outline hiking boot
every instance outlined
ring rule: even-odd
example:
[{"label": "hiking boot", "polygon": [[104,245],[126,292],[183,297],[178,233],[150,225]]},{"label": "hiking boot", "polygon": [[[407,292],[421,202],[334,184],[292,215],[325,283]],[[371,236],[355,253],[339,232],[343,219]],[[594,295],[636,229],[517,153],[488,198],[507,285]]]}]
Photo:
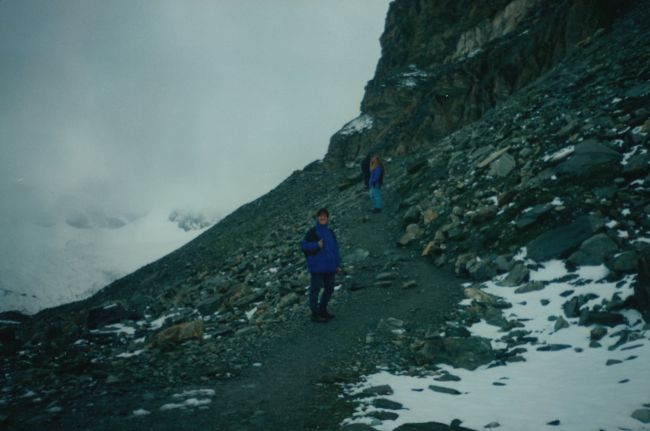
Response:
[{"label": "hiking boot", "polygon": [[331,315],[327,310],[320,312],[320,316],[324,317],[325,319],[329,320],[335,317],[332,313]]},{"label": "hiking boot", "polygon": [[327,317],[324,316],[318,313],[312,313],[311,318],[312,321],[315,322],[321,323],[325,323],[328,321]]}]

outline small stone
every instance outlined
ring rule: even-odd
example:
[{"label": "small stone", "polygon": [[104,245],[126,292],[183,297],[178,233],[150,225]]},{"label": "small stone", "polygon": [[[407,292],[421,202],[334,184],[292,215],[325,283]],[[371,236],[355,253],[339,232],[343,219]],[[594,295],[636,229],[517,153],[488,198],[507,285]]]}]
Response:
[{"label": "small stone", "polygon": [[372,417],[381,421],[392,420],[396,420],[399,416],[397,413],[389,411],[374,411],[367,414],[368,417]]},{"label": "small stone", "polygon": [[539,281],[532,281],[523,286],[516,289],[514,293],[521,294],[536,291],[544,289],[545,285],[543,282]]},{"label": "small stone", "polygon": [[551,421],[547,423],[547,425],[552,426],[559,426],[561,424],[560,420],[556,419],[556,420]]},{"label": "small stone", "polygon": [[650,423],[650,409],[639,409],[633,412],[632,416],[633,418],[638,420],[641,422],[646,423]]},{"label": "small stone", "polygon": [[433,385],[429,385],[429,389],[436,392],[441,393],[453,395],[461,395],[461,392],[458,391],[454,389],[440,386]]},{"label": "small stone", "polygon": [[607,333],[607,328],[601,326],[597,326],[599,327],[593,328],[590,332],[590,339],[593,341],[598,341],[604,337]]},{"label": "small stone", "polygon": [[543,346],[536,349],[538,351],[558,351],[567,349],[572,347],[571,345],[561,344],[548,344],[550,345]]},{"label": "small stone", "polygon": [[569,323],[561,316],[557,319],[557,320],[554,326],[555,333],[556,332],[560,330],[563,329],[570,327]]},{"label": "small stone", "polygon": [[403,408],[403,405],[397,402],[392,401],[384,398],[381,398],[373,400],[372,405],[377,408],[385,409],[390,410],[398,410]]},{"label": "small stone", "polygon": [[518,286],[529,279],[530,270],[522,263],[516,263],[512,268],[506,278],[502,281],[498,283],[500,286],[513,287]]},{"label": "small stone", "polygon": [[381,385],[380,386],[376,386],[368,388],[362,391],[360,395],[365,397],[376,396],[382,396],[391,395],[394,393],[390,385]]},{"label": "small stone", "polygon": [[402,284],[402,288],[404,289],[408,289],[412,288],[417,287],[417,283],[415,280],[411,280]]}]

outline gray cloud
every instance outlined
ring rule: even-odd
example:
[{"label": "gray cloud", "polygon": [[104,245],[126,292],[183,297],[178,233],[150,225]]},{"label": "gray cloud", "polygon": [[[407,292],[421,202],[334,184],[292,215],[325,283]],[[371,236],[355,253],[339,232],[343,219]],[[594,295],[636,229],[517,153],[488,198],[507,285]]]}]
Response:
[{"label": "gray cloud", "polygon": [[[125,230],[118,221],[129,223],[159,212],[166,221],[172,210],[212,218],[224,215],[271,189],[295,170],[324,155],[330,135],[357,114],[365,83],[371,78],[380,53],[379,41],[389,1],[365,0],[192,1],[8,0],[0,3],[0,235],[8,231],[29,259],[13,259],[24,265],[23,272],[39,272],[39,258],[29,251],[41,246],[39,241],[65,241],[64,231],[75,226],[94,233],[96,229]],[[15,247],[0,244],[0,259],[16,253]],[[12,284],[20,284],[20,276],[11,276]],[[29,227],[47,228],[35,234]],[[147,258],[157,254],[147,249]]]}]

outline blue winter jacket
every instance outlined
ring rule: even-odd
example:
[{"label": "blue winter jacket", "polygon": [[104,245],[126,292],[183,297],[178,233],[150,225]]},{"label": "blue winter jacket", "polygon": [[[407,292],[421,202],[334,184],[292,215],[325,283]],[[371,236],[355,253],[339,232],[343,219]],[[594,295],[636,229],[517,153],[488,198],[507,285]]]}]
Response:
[{"label": "blue winter jacket", "polygon": [[[336,237],[333,231],[326,225],[322,225],[317,222],[315,227],[309,230],[301,242],[301,247],[307,258],[307,266],[310,273],[334,273],[340,267],[342,262]],[[322,239],[324,241],[322,249],[317,242]]]},{"label": "blue winter jacket", "polygon": [[382,184],[383,177],[382,172],[382,166],[378,165],[371,171],[370,176],[369,183],[370,187],[376,188],[380,188]]}]

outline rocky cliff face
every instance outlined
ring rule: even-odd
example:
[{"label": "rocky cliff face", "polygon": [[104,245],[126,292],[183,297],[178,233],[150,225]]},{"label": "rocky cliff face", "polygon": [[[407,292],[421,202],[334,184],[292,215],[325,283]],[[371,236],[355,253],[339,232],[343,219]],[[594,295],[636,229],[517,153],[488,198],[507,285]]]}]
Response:
[{"label": "rocky cliff face", "polygon": [[405,154],[417,148],[431,146],[440,138],[473,121],[546,72],[572,51],[577,50],[597,32],[605,30],[621,11],[630,6],[630,2],[601,1],[533,0],[503,0],[491,2],[457,1],[398,1],[392,3],[388,14],[385,31],[381,38],[382,56],[373,79],[368,83],[361,107],[362,115],[332,137],[327,160],[335,164],[359,160],[372,150],[387,154]]},{"label": "rocky cliff face", "polygon": [[[624,324],[623,309],[637,308],[648,316],[650,236],[650,35],[650,6],[643,0],[618,17],[618,3],[570,1],[394,1],[382,40],[383,54],[362,104],[363,115],[334,134],[326,159],[295,172],[270,193],[240,208],[186,246],[116,282],[88,300],[48,310],[30,318],[13,314],[0,315],[0,359],[4,377],[0,399],[0,424],[19,429],[45,428],[54,423],[68,429],[93,429],[89,418],[103,417],[103,429],[142,429],[137,421],[128,422],[137,401],[158,412],[172,396],[168,387],[220,385],[211,410],[193,412],[192,418],[219,429],[260,429],[263,422],[242,426],[237,415],[263,415],[286,425],[291,415],[329,408],[319,392],[300,392],[297,400],[275,387],[291,383],[296,390],[335,383],[384,363],[401,370],[444,362],[470,368],[496,360],[499,364],[520,360],[522,345],[538,348],[536,338],[501,313],[507,304],[486,302],[476,286],[468,290],[472,304],[466,311],[453,311],[464,290],[445,277],[477,283],[501,275],[503,282],[522,291],[543,289],[546,282],[530,281],[529,273],[548,259],[561,259],[569,270],[582,265],[606,265],[611,281],[636,279],[635,295],[630,298],[575,295],[563,304],[564,316],[550,316],[603,333],[603,326]],[[331,344],[313,345],[314,328],[308,325],[304,294],[308,279],[298,241],[313,222],[314,209],[328,206],[348,273],[335,297],[350,318],[334,331],[317,333]],[[379,218],[370,218],[366,193],[355,162],[376,144],[386,156],[385,211]],[[465,327],[481,320],[491,321],[504,332],[506,347],[495,352],[483,338],[471,336]],[[254,370],[275,360],[277,366],[264,376],[271,380],[247,393],[236,377],[258,385]],[[647,338],[647,329],[639,325],[612,334],[620,343]],[[161,429],[183,429],[184,423],[170,421],[169,416],[151,414],[150,421]],[[334,370],[303,371],[318,366],[308,352],[318,352]],[[331,429],[317,424],[305,426],[293,425],[266,429]],[[330,409],[332,430],[347,413]],[[137,388],[147,392],[138,398],[129,395]],[[119,404],[120,418],[110,416]],[[424,288],[433,279],[436,289]]]}]

